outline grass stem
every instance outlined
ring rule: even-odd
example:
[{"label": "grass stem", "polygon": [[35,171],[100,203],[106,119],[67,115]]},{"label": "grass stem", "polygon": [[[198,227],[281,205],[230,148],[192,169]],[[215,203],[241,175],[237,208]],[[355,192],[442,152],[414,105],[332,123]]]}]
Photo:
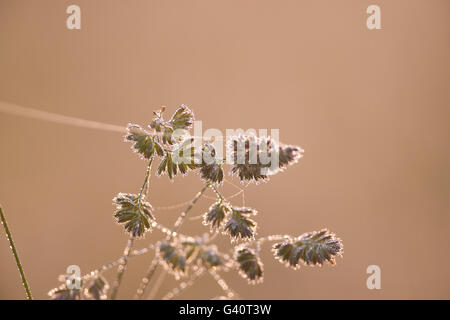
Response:
[{"label": "grass stem", "polygon": [[[123,254],[121,262],[119,266],[116,280],[114,283],[111,295],[111,300],[115,300],[117,296],[119,288],[121,284],[127,265],[130,253],[134,243],[135,238],[131,237],[128,241]],[[144,181],[139,193],[138,200],[139,206],[143,197],[147,194],[149,181],[151,173],[151,168],[153,160],[153,157],[151,157],[148,164]]]},{"label": "grass stem", "polygon": [[119,288],[121,284],[127,265],[130,253],[134,242],[134,238],[131,237],[128,241],[126,246],[124,250],[124,253],[122,257],[121,262],[119,265],[117,275],[116,281],[114,283],[112,290],[111,296],[111,300],[115,300],[117,296]]},{"label": "grass stem", "polygon": [[8,241],[16,262],[22,281],[22,283],[25,289],[27,298],[29,300],[33,300],[31,290],[27,280],[17,251],[10,231],[4,214],[3,209],[0,204],[0,214],[1,222],[5,230]]},{"label": "grass stem", "polygon": [[[210,185],[210,183],[206,183],[203,187],[196,195],[189,205],[187,207],[180,215],[176,221],[172,229],[172,232],[167,236],[166,241],[169,242],[173,239],[174,235],[178,232],[180,228],[187,215],[201,197],[206,190]],[[158,261],[158,257],[155,257],[150,265],[148,270],[141,283],[137,291],[135,296],[140,299],[142,298],[149,284],[152,277],[155,273],[159,265]]]}]

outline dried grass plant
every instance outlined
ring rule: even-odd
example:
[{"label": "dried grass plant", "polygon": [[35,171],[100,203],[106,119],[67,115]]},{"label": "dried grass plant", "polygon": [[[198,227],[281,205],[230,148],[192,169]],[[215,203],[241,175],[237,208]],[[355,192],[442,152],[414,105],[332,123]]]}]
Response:
[{"label": "dried grass plant", "polygon": [[[167,293],[162,299],[174,299],[204,274],[210,274],[225,292],[217,298],[229,299],[238,298],[238,294],[228,286],[220,274],[234,270],[250,284],[262,283],[265,269],[259,255],[263,244],[270,241],[274,258],[288,267],[297,269],[301,266],[321,266],[326,263],[335,265],[335,258],[343,253],[342,241],[326,229],[301,234],[296,236],[284,235],[257,236],[257,209],[235,206],[221,192],[225,174],[225,166],[231,166],[229,173],[244,183],[268,181],[270,176],[283,171],[301,158],[303,150],[296,146],[277,144],[269,137],[258,137],[251,135],[238,135],[226,141],[232,159],[218,158],[212,144],[206,142],[199,148],[194,147],[194,137],[189,134],[194,121],[194,113],[182,104],[168,120],[164,119],[165,108],[155,112],[152,122],[146,127],[128,123],[125,141],[131,143],[131,149],[147,163],[143,184],[135,194],[119,193],[112,199],[115,207],[114,217],[129,236],[126,246],[121,257],[81,277],[79,288],[72,288],[69,284],[69,275],[62,275],[61,285],[49,292],[50,299],[116,299],[129,262],[133,257],[153,253],[154,257],[133,298],[141,299],[145,297],[152,279],[158,268],[162,267],[179,281],[179,286]],[[176,176],[197,172],[204,183],[203,187],[187,205],[170,228],[158,223],[158,213],[150,204],[148,192],[153,164],[158,161],[156,175],[166,175],[171,180]],[[202,235],[191,236],[180,233],[182,225],[197,202],[209,188],[217,197],[203,215],[203,222],[206,232]],[[0,209],[1,219],[19,269],[28,298],[32,298],[31,291],[22,268],[3,210]],[[163,235],[160,240],[141,249],[134,249],[135,240],[151,232],[159,232]],[[224,235],[230,238],[230,252],[221,252],[213,242],[217,235]],[[262,151],[278,157],[279,165],[275,170],[261,160]],[[103,274],[112,268],[118,268],[115,280],[110,287]],[[256,161],[250,161],[252,146],[256,146]],[[160,285],[160,281],[155,284],[151,298]],[[187,158],[191,161],[179,161]]]}]

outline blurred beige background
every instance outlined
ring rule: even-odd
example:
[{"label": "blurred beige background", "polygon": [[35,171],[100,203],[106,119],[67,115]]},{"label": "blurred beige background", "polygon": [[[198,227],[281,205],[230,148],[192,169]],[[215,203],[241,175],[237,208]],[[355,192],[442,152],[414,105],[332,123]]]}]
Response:
[{"label": "blurred beige background", "polygon": [[[223,276],[242,298],[269,299],[393,299],[450,298],[449,216],[450,22],[450,1],[402,0],[393,1],[373,0],[308,1],[304,0],[136,1],[34,1],[0,0],[0,100],[44,111],[120,125],[130,122],[149,124],[153,110],[165,104],[171,113],[181,102],[190,106],[206,128],[279,128],[282,142],[301,145],[305,150],[304,159],[267,183],[248,187],[245,193],[246,204],[258,209],[259,235],[286,233],[296,235],[328,226],[345,241],[344,259],[338,259],[336,267],[289,269],[273,260],[268,246],[264,246],[265,282],[251,287],[233,271]],[[141,185],[146,164],[130,151],[121,134],[60,125],[0,113],[0,201],[5,209],[35,297],[45,299],[47,291],[58,284],[57,278],[70,264],[78,264],[84,273],[120,256],[127,237],[113,221],[111,199],[119,192],[136,192]],[[155,207],[188,201],[203,184],[195,174],[171,183],[165,177],[151,181],[150,199]],[[21,299],[25,296],[4,233],[0,230],[0,299]],[[131,261],[119,297],[131,297],[152,256],[143,256]],[[180,298],[210,298],[223,294],[217,285],[206,276]],[[76,3],[82,9],[82,30],[66,30],[66,6]],[[369,31],[366,27],[366,9],[371,3],[381,6],[382,30]],[[366,268],[373,263],[382,269],[382,290],[366,289]],[[169,225],[175,220],[178,210],[155,212],[159,220]],[[198,221],[189,221],[181,231],[191,234],[207,231]],[[204,198],[191,215],[200,215],[212,202]],[[157,295],[161,296],[175,285],[170,276]],[[155,233],[137,244],[139,248],[161,236]],[[232,194],[235,190],[226,186],[223,193]]]}]

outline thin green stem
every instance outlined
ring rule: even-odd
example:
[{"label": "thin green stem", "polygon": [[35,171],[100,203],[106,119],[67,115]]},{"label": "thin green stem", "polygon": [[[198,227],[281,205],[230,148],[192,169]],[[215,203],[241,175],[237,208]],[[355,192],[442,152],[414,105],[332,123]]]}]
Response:
[{"label": "thin green stem", "polygon": [[22,283],[26,292],[27,298],[29,300],[33,300],[31,290],[27,280],[17,251],[10,231],[4,214],[3,209],[0,204],[0,216],[2,224],[5,230],[8,241],[16,262],[22,281]]}]

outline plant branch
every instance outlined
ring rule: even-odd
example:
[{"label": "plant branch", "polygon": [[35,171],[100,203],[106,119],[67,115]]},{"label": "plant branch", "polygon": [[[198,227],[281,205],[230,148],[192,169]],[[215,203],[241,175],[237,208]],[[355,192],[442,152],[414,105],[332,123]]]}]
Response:
[{"label": "plant branch", "polygon": [[258,255],[261,249],[261,245],[265,242],[270,241],[277,241],[286,239],[286,235],[269,235],[271,236],[262,237],[258,239],[252,240],[249,244],[256,242],[256,254]]},{"label": "plant branch", "polygon": [[[123,278],[123,276],[126,270],[129,257],[132,248],[134,243],[134,237],[130,237],[125,248],[118,270],[116,281],[114,283],[111,295],[111,299],[114,300],[116,299],[118,292],[120,286]],[[151,168],[153,160],[153,157],[151,157],[148,164],[144,181],[139,193],[138,200],[138,205],[140,206],[143,197],[147,194],[149,181],[151,172]]]},{"label": "plant branch", "polygon": [[214,192],[217,196],[219,198],[220,202],[222,202],[226,199],[225,198],[218,190],[213,184],[209,184],[210,187]]},{"label": "plant branch", "polygon": [[127,265],[127,264],[131,250],[132,247],[134,242],[134,238],[132,237],[128,240],[127,245],[124,250],[124,253],[121,259],[120,258],[120,263],[118,269],[116,281],[114,282],[111,295],[111,300],[115,300],[117,296],[119,288],[121,284]]},{"label": "plant branch", "polygon": [[138,199],[139,203],[141,202],[142,196],[147,194],[148,187],[151,170],[153,159],[153,157],[151,157],[148,164],[144,181],[140,191]]},{"label": "plant branch", "polygon": [[150,292],[148,296],[147,295],[147,300],[153,300],[156,295],[158,292],[168,273],[167,270],[164,269],[160,274]]},{"label": "plant branch", "polygon": [[159,263],[159,258],[155,255],[146,273],[146,274],[142,280],[138,289],[135,295],[135,298],[140,299],[141,299],[145,292],[152,277],[156,271],[158,267]]},{"label": "plant branch", "polygon": [[[210,185],[209,183],[205,183],[202,189],[198,192],[194,198],[184,211],[180,214],[173,227],[171,233],[166,236],[166,241],[171,241],[176,235],[184,221],[187,215],[201,197],[206,190]],[[156,255],[155,257],[150,265],[148,270],[146,274],[142,280],[140,285],[137,291],[135,296],[140,299],[141,299],[145,292],[152,277],[156,271],[159,265],[158,257]]]},{"label": "plant branch", "polygon": [[170,300],[176,297],[186,290],[188,288],[192,286],[195,282],[197,280],[202,276],[204,275],[206,270],[203,268],[199,268],[187,282],[183,282],[163,296],[162,300]]},{"label": "plant branch", "polygon": [[22,283],[26,292],[27,298],[29,300],[33,300],[31,290],[27,280],[17,251],[10,231],[4,214],[3,209],[0,204],[0,214],[1,222],[5,230],[6,235],[11,249],[15,259],[22,281]]},{"label": "plant branch", "polygon": [[228,299],[238,298],[238,295],[230,288],[226,282],[217,272],[212,269],[208,270],[210,274],[221,288],[225,293]]},{"label": "plant branch", "polygon": [[188,206],[180,215],[174,225],[172,229],[172,233],[167,237],[167,241],[168,241],[172,240],[174,236],[179,230],[185,219],[187,215],[206,190],[210,185],[210,183],[206,183],[203,187],[197,194],[192,201]]}]

